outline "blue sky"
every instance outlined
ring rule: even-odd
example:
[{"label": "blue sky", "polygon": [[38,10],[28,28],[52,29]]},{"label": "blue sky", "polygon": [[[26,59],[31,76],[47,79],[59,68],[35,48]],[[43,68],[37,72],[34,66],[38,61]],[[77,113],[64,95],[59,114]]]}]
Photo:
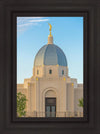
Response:
[{"label": "blue sky", "polygon": [[34,59],[36,54],[41,47],[47,43],[49,33],[49,29],[48,22],[52,25],[52,33],[54,41],[54,44],[58,45],[64,52],[66,56],[68,64],[69,72],[69,76],[72,78],[77,78],[77,79],[79,83],[83,83],[83,17],[17,17],[17,83],[23,83],[25,78],[29,78],[32,76],[33,70]]}]

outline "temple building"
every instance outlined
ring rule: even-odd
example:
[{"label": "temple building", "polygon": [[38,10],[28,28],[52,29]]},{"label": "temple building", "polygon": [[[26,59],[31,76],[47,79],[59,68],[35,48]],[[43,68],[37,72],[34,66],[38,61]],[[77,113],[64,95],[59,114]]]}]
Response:
[{"label": "temple building", "polygon": [[49,24],[50,28],[50,33],[48,37],[48,43],[41,48],[40,49],[37,53],[34,60],[33,73],[31,78],[24,79],[24,83],[22,84],[17,84],[17,92],[20,92],[26,95],[27,100],[26,107],[26,117],[82,117],[83,115],[83,108],[78,106],[79,102],[79,99],[83,98],[83,84],[78,84],[76,78],[70,78],[68,74],[68,63],[65,55],[61,48],[60,49],[57,45],[53,44],[53,37],[51,34],[51,28],[52,28],[51,24]]}]

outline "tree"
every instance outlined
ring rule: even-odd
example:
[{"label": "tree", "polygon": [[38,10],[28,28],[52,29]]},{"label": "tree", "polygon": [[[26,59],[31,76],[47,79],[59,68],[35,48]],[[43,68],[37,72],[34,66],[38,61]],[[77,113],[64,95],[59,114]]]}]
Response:
[{"label": "tree", "polygon": [[26,112],[25,110],[26,106],[26,102],[27,100],[25,95],[20,92],[18,92],[17,95],[17,113],[18,117],[20,117],[25,116]]},{"label": "tree", "polygon": [[83,107],[83,98],[82,98],[80,99],[79,100],[79,104],[78,105],[79,107]]}]

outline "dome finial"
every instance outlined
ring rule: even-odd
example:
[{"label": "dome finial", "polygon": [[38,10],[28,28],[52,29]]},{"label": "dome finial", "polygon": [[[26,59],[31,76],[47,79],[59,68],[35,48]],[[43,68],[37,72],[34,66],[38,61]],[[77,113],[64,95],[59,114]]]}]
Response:
[{"label": "dome finial", "polygon": [[52,25],[49,23],[48,22],[50,34],[48,36],[48,44],[53,44],[53,36],[51,35]]},{"label": "dome finial", "polygon": [[51,36],[51,33],[52,25],[49,23],[48,22],[50,34]]}]

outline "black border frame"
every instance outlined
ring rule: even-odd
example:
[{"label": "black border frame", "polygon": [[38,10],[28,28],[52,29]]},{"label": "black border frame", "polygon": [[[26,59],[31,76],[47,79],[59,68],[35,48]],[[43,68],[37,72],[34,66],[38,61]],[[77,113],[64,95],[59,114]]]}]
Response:
[{"label": "black border frame", "polygon": [[[65,134],[63,133],[72,134],[76,133],[79,134],[99,134],[100,132],[100,109],[99,105],[100,99],[99,95],[100,95],[99,85],[100,77],[100,64],[99,59],[100,55],[99,51],[100,49],[99,45],[100,41],[99,35],[100,37],[100,1],[94,0],[92,1],[88,0],[81,1],[75,0],[70,2],[69,0],[64,1],[58,1],[54,0],[48,1],[39,1],[41,0],[34,1],[30,0],[26,1],[19,0],[21,1],[6,0],[2,0],[4,1],[0,1],[0,15],[1,19],[0,32],[0,38],[1,42],[0,47],[0,58],[1,64],[0,69],[1,73],[0,82],[0,109],[1,107],[0,114],[0,133],[3,134],[17,134],[17,133],[21,134],[34,133],[38,134],[43,133],[54,133],[54,134],[58,133]],[[87,77],[86,85],[88,85],[89,90],[87,98],[88,98],[87,104],[88,106],[88,112],[89,112],[87,120],[83,121],[82,120],[78,121],[69,121],[65,122],[61,121],[61,122],[56,121],[56,122],[52,121],[40,122],[32,122],[20,121],[16,122],[14,119],[12,123],[11,116],[11,105],[13,105],[14,107],[15,102],[10,100],[12,99],[11,98],[15,97],[11,89],[14,89],[15,85],[14,81],[16,81],[14,75],[15,77],[15,72],[14,68],[16,68],[15,64],[16,60],[13,56],[15,53],[16,49],[12,48],[12,37],[11,33],[16,31],[13,28],[11,32],[11,29],[12,25],[11,20],[12,12],[25,12],[27,11],[28,13],[35,12],[52,12],[54,15],[54,11],[57,12],[57,11],[62,12],[74,12],[74,14],[82,12],[83,14],[84,12],[88,13],[88,19],[87,17],[88,26],[87,24],[88,31],[84,34],[88,34],[88,38],[85,38],[88,46],[89,47],[85,49],[86,53],[86,57],[85,58],[87,62],[85,62],[85,67],[88,66],[88,71],[86,67],[86,69],[85,73],[89,73],[84,75],[89,77]],[[13,41],[15,42],[16,40],[13,34]],[[12,76],[13,78],[13,84],[12,81]]]}]

